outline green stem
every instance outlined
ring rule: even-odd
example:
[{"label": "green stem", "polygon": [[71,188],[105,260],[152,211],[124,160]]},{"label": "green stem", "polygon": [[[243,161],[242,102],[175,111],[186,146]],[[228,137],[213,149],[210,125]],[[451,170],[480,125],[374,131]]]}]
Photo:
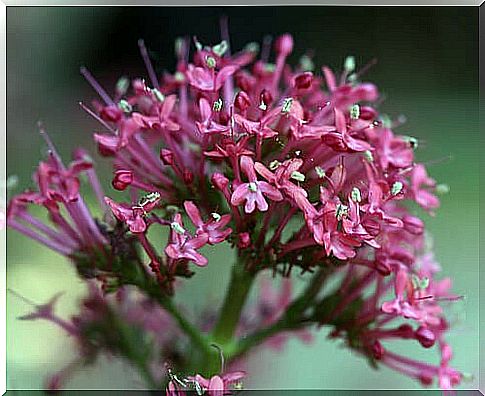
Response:
[{"label": "green stem", "polygon": [[227,343],[231,341],[240,319],[241,314],[252,284],[255,275],[246,270],[243,263],[237,262],[233,267],[230,283],[216,324],[213,331],[212,336],[214,342],[222,347]]},{"label": "green stem", "polygon": [[[211,337],[212,343],[218,346],[226,358],[232,354],[231,342],[240,320],[241,314],[250,291],[255,275],[247,270],[243,262],[239,261],[234,264],[232,271],[230,283],[227,292]],[[210,351],[206,355],[205,367],[201,367],[200,372],[210,376],[219,373],[221,368],[221,361],[219,353],[216,348],[210,347]]]}]

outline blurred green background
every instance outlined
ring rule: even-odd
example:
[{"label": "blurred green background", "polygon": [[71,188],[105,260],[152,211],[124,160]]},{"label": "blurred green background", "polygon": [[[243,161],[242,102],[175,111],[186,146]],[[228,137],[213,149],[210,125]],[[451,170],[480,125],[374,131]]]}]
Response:
[{"label": "blurred green background", "polygon": [[[106,88],[112,89],[119,75],[145,76],[143,63],[138,54],[137,39],[143,38],[156,59],[157,71],[174,68],[173,44],[175,37],[195,34],[202,43],[212,44],[219,41],[219,16],[229,15],[232,47],[236,49],[251,41],[261,41],[264,35],[291,32],[295,39],[294,62],[309,48],[316,50],[315,63],[340,68],[346,55],[354,55],[360,66],[377,57],[378,63],[365,77],[377,83],[385,97],[382,109],[392,116],[405,115],[409,121],[397,132],[419,138],[418,159],[429,163],[429,171],[435,179],[450,186],[450,193],[442,198],[442,206],[434,218],[421,212],[435,240],[435,251],[445,273],[453,278],[455,292],[466,296],[464,301],[446,307],[454,325],[449,339],[455,350],[454,366],[475,375],[475,380],[463,386],[476,389],[478,382],[478,199],[478,9],[470,7],[414,8],[392,7],[311,7],[145,8],[7,7],[7,170],[20,178],[18,191],[31,185],[31,173],[46,150],[34,126],[42,119],[60,151],[66,158],[74,147],[81,144],[94,152],[91,134],[98,126],[78,108],[78,100],[88,101],[96,95],[79,75],[79,66],[86,65]],[[254,354],[249,361],[248,388],[296,388],[373,389],[420,388],[418,384],[387,369],[373,370],[360,358],[326,340],[323,331],[311,347],[292,340],[283,353],[266,351]],[[14,296],[7,295],[7,380],[9,389],[41,388],[44,375],[55,371],[71,359],[72,342],[49,323],[18,321],[18,316],[29,312],[30,307]],[[68,263],[48,250],[9,230],[7,237],[7,286],[37,302],[44,302],[57,292],[65,291],[58,312],[64,316],[74,311],[83,286]],[[229,265],[227,249],[206,252],[212,264],[201,270],[183,293],[190,310],[197,311],[196,301],[208,296],[215,305],[219,300]],[[77,375],[68,386],[72,388],[140,388],[140,383],[130,368],[119,362],[105,360]],[[109,169],[105,161],[99,160],[102,180],[109,181]],[[427,356],[437,363],[438,355],[428,351]]]}]

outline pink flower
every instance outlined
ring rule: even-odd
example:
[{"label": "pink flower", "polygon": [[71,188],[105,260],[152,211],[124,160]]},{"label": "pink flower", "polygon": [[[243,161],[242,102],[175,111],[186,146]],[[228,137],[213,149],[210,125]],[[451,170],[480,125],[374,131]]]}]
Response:
[{"label": "pink flower", "polygon": [[211,70],[207,68],[201,67],[197,67],[189,63],[186,75],[190,84],[194,87],[202,91],[209,91],[207,92],[217,91],[220,89],[226,80],[228,78],[233,75],[238,68],[236,65],[229,65],[224,67],[217,72]]},{"label": "pink flower", "polygon": [[136,233],[142,233],[146,231],[147,227],[145,216],[157,206],[160,200],[160,194],[156,193],[151,193],[145,197],[141,198],[137,205],[131,205],[124,203],[117,203],[108,197],[105,197],[105,202],[111,209],[113,213],[118,220],[127,224],[131,232]]},{"label": "pink flower", "polygon": [[242,156],[240,161],[242,170],[248,178],[249,182],[238,185],[234,191],[231,198],[231,204],[235,206],[242,205],[245,201],[245,213],[252,213],[257,206],[260,211],[265,211],[268,209],[268,205],[264,197],[265,196],[274,201],[279,201],[283,200],[283,196],[277,189],[266,182],[262,181],[258,181],[254,167],[254,162],[249,156]]},{"label": "pink flower", "polygon": [[170,95],[164,98],[163,103],[156,103],[155,108],[156,115],[145,116],[141,114],[136,112],[132,114],[132,118],[135,123],[141,128],[160,130],[177,131],[180,129],[180,125],[173,121],[170,116],[173,111],[177,98],[175,95]]},{"label": "pink flower", "polygon": [[208,243],[214,245],[223,242],[232,232],[231,228],[224,229],[231,220],[231,216],[227,214],[222,216],[215,213],[212,214],[212,219],[206,222],[202,220],[200,213],[196,205],[190,201],[184,201],[184,207],[188,216],[197,228],[196,235],[207,235],[208,239]]},{"label": "pink flower", "polygon": [[212,120],[213,115],[211,107],[207,99],[201,98],[199,101],[199,109],[201,116],[202,122],[196,121],[196,125],[198,129],[201,134],[222,134],[227,133],[230,129],[230,127],[226,125],[222,125]]},{"label": "pink flower", "polygon": [[231,389],[230,386],[244,378],[246,374],[240,370],[236,372],[231,372],[220,375],[215,375],[207,379],[202,376],[198,374],[193,377],[189,377],[189,380],[195,381],[202,386],[203,389],[207,392],[209,396],[224,396],[228,394]]},{"label": "pink flower", "polygon": [[207,233],[204,233],[193,237],[184,229],[181,215],[178,212],[175,216],[174,220],[171,224],[170,241],[164,252],[171,258],[175,260],[183,259],[193,261],[197,266],[207,266],[208,260],[197,251],[199,249],[208,243],[209,237]]},{"label": "pink flower", "polygon": [[417,203],[425,209],[430,210],[438,208],[440,203],[437,197],[429,191],[430,188],[434,188],[436,184],[432,178],[428,177],[425,167],[421,164],[416,164],[413,168],[411,175],[411,193]]}]

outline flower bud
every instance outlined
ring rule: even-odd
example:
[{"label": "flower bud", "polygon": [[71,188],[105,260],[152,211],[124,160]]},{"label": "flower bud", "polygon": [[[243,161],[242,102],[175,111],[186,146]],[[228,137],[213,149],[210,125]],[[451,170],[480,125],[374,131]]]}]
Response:
[{"label": "flower bud", "polygon": [[260,103],[264,103],[267,106],[271,104],[273,100],[273,98],[271,94],[268,90],[264,89],[263,89],[260,94]]},{"label": "flower bud", "polygon": [[293,44],[294,44],[292,36],[290,34],[286,33],[279,37],[278,38],[275,42],[275,50],[278,54],[279,55],[287,56],[292,52],[293,48]]},{"label": "flower bud", "polygon": [[388,276],[390,275],[392,271],[390,266],[387,261],[387,260],[376,259],[374,263],[376,269],[380,274],[384,276]]},{"label": "flower bud", "polygon": [[242,111],[244,111],[248,109],[251,105],[251,101],[247,93],[243,91],[240,91],[236,96],[234,104],[237,110]]},{"label": "flower bud", "polygon": [[251,244],[251,241],[249,233],[245,232],[238,234],[238,242],[237,244],[239,249],[244,249],[248,248]]},{"label": "flower bud", "polygon": [[186,184],[190,184],[193,182],[194,178],[194,176],[192,172],[187,168],[185,168],[183,172],[183,177],[184,181]]},{"label": "flower bud", "polygon": [[100,117],[105,121],[112,122],[118,122],[121,118],[123,113],[121,109],[113,105],[109,105],[111,106],[107,106],[103,107],[100,113]]},{"label": "flower bud", "polygon": [[215,187],[220,190],[222,191],[226,189],[229,183],[229,181],[223,174],[219,173],[214,173],[212,176],[211,180]]},{"label": "flower bud", "polygon": [[294,77],[293,83],[294,87],[300,90],[304,90],[310,88],[312,84],[313,80],[313,73],[309,72],[304,72]]},{"label": "flower bud", "polygon": [[377,340],[376,340],[372,346],[372,350],[373,356],[376,360],[378,360],[382,359],[383,356],[385,351],[381,343]]},{"label": "flower bud", "polygon": [[416,338],[419,342],[424,348],[429,348],[433,346],[435,344],[436,338],[435,334],[429,328],[424,326],[420,326],[416,331],[415,334]]},{"label": "flower bud", "polygon": [[405,215],[402,219],[403,220],[404,228],[405,230],[414,235],[421,235],[423,232],[424,228],[424,224],[422,220],[414,216],[409,215]]},{"label": "flower bud", "polygon": [[172,151],[171,151],[167,149],[161,149],[160,153],[160,157],[162,161],[165,165],[173,165],[174,160]]},{"label": "flower bud", "polygon": [[422,372],[419,376],[419,381],[420,381],[422,385],[427,386],[431,385],[433,382],[433,377],[427,374],[423,373]]},{"label": "flower bud", "polygon": [[116,172],[115,170],[115,175],[112,181],[112,184],[115,189],[120,191],[124,191],[133,181],[133,172],[129,170],[117,170]]},{"label": "flower bud", "polygon": [[397,330],[398,330],[400,337],[404,338],[405,339],[411,339],[415,338],[415,334],[414,330],[411,325],[407,324],[403,324],[399,326]]}]

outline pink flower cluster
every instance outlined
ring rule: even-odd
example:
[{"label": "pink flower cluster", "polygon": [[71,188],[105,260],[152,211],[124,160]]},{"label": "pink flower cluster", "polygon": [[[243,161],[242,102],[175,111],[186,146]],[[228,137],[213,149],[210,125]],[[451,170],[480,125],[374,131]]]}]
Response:
[{"label": "pink flower cluster", "polygon": [[[424,223],[402,202],[414,202],[430,214],[439,206],[436,182],[428,176],[425,166],[415,162],[416,139],[393,132],[396,125],[378,111],[379,91],[374,84],[362,81],[364,70],[355,70],[355,59],[348,57],[340,74],[325,66],[317,71],[307,54],[295,68],[285,63],[293,48],[293,38],[287,33],[274,42],[274,63],[268,60],[268,48],[263,48],[260,59],[253,44],[232,55],[227,37],[218,46],[204,46],[194,39],[195,51],[189,62],[189,39],[177,40],[178,63],[175,73],[156,76],[143,43],[139,42],[150,79],[119,80],[113,96],[108,95],[85,68],[81,71],[102,99],[82,108],[99,121],[105,131],[93,134],[100,154],[113,160],[113,189],[128,192],[124,200],[115,199],[112,191],[105,197],[86,154],[78,149],[70,166],[63,164],[49,140],[50,157],[39,165],[35,178],[39,190],[19,194],[9,204],[8,221],[9,226],[69,257],[79,266],[79,252],[93,269],[92,275],[107,285],[114,278],[122,285],[124,279],[114,269],[119,253],[138,243],[147,255],[152,276],[163,293],[173,294],[176,277],[191,277],[190,262],[201,268],[209,263],[202,250],[228,241],[245,261],[246,270],[254,274],[263,271],[284,275],[281,294],[274,294],[266,283],[258,303],[249,309],[238,330],[240,335],[278,323],[289,309],[297,311],[291,303],[291,272],[297,269],[302,273],[326,270],[329,276],[343,276],[339,286],[331,295],[309,294],[310,309],[298,311],[305,319],[272,336],[267,344],[280,347],[291,331],[310,342],[312,336],[305,324],[332,325],[332,337],[342,337],[350,347],[368,357],[374,365],[377,361],[429,385],[435,377],[446,390],[461,382],[462,374],[449,366],[452,352],[444,337],[448,325],[439,301],[460,298],[450,293],[451,280],[436,280],[437,267],[424,248]],[[439,366],[425,363],[393,353],[387,346],[395,339],[415,339],[426,349],[437,343],[441,357]],[[92,217],[79,191],[79,174],[86,174],[103,210],[108,208],[118,223],[103,224]],[[242,376],[238,373],[205,378],[199,375],[185,380],[221,396],[229,384]],[[170,233],[165,246],[154,246],[147,235],[158,228],[164,228]],[[28,213],[29,204],[42,205],[49,214],[50,226]],[[171,378],[166,394],[179,394],[182,384]],[[388,291],[394,290],[395,297],[389,301]],[[97,260],[104,256],[102,272]],[[72,324],[66,325],[70,333],[76,332]],[[142,324],[147,331],[152,325]]]}]

